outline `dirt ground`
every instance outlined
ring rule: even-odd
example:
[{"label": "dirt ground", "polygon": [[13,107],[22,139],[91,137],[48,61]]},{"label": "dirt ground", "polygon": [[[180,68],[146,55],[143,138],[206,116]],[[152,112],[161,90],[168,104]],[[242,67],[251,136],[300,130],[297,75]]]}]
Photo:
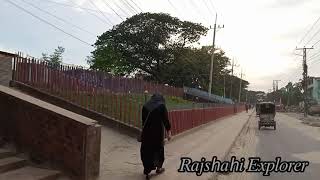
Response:
[{"label": "dirt ground", "polygon": [[[231,156],[236,156],[237,159],[243,158],[248,159],[248,157],[251,157],[256,155],[256,148],[258,141],[258,139],[256,135],[255,130],[257,127],[256,117],[253,115],[249,120],[240,134],[237,138],[234,145],[226,158],[226,160],[230,160]],[[241,173],[233,172],[235,173],[223,174],[219,174],[217,179],[220,180],[253,180],[256,176],[256,174],[243,172]]]},{"label": "dirt ground", "polygon": [[309,115],[305,118],[303,115],[303,113],[284,113],[287,115],[291,117],[293,117],[302,121],[302,123],[307,124],[311,126],[320,127],[320,117],[318,116],[311,116]]}]

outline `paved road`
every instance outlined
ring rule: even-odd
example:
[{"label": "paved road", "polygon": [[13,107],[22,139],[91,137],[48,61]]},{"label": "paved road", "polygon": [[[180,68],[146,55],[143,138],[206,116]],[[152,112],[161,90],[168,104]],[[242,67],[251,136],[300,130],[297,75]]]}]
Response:
[{"label": "paved road", "polygon": [[299,180],[303,179],[310,180],[320,180],[320,142],[319,138],[320,136],[320,132],[318,127],[313,127],[303,124],[295,118],[282,114],[277,114],[276,118],[277,122],[277,129],[275,132],[272,128],[260,130],[256,130],[256,135],[258,139],[256,146],[256,155],[260,157],[264,160],[274,160],[278,156],[287,161],[310,161],[310,165],[306,169],[305,173],[274,173],[269,177],[258,176],[254,179],[283,180]]}]

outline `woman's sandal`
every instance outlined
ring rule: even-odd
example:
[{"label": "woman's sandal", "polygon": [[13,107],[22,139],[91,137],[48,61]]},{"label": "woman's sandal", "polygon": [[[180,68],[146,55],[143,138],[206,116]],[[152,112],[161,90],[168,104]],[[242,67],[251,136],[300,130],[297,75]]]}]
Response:
[{"label": "woman's sandal", "polygon": [[157,168],[156,173],[159,174],[163,173],[165,170],[165,168]]}]

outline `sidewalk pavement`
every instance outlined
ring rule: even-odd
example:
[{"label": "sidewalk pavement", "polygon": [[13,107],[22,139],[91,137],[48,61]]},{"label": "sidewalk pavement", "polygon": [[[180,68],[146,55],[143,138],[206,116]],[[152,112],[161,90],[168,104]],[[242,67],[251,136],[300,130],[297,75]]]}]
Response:
[{"label": "sidewalk pavement", "polygon": [[[199,161],[203,156],[209,161],[214,155],[220,160],[224,160],[224,156],[229,152],[235,140],[248,120],[251,110],[249,113],[243,112],[236,115],[226,117],[209,123],[195,131],[191,131],[177,137],[174,137],[171,141],[166,143],[165,150],[165,161],[164,166],[166,169],[165,173],[157,176],[153,176],[150,178],[155,180],[200,179],[213,179],[213,173],[205,173],[197,177],[195,173],[178,173],[178,169],[180,165],[180,157],[189,157],[193,159],[193,161]],[[98,179],[125,180],[141,180],[145,179],[144,175],[142,174],[143,168],[140,158],[140,143],[137,142],[135,138],[131,138],[106,127],[102,127],[101,157],[100,174]]]}]

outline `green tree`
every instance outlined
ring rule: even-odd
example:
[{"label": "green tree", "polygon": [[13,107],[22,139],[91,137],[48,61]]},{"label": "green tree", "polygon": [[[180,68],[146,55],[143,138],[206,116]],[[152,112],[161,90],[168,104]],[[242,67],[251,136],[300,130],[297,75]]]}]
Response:
[{"label": "green tree", "polygon": [[153,79],[159,82],[164,82],[162,71],[166,71],[167,67],[175,63],[174,53],[179,49],[186,48],[199,40],[201,36],[206,34],[207,28],[203,27],[202,25],[186,21],[182,21],[167,14],[161,13],[140,13],[129,18],[125,21],[99,36],[95,44],[95,49],[92,53],[92,57],[89,62],[92,69],[102,70],[122,75],[138,72],[149,76],[149,79]]},{"label": "green tree", "polygon": [[53,54],[49,55],[46,53],[42,53],[42,57],[41,59],[47,62],[54,68],[58,68],[62,62],[63,60],[63,53],[65,52],[65,48],[64,48],[60,46],[59,46],[54,50]]}]

